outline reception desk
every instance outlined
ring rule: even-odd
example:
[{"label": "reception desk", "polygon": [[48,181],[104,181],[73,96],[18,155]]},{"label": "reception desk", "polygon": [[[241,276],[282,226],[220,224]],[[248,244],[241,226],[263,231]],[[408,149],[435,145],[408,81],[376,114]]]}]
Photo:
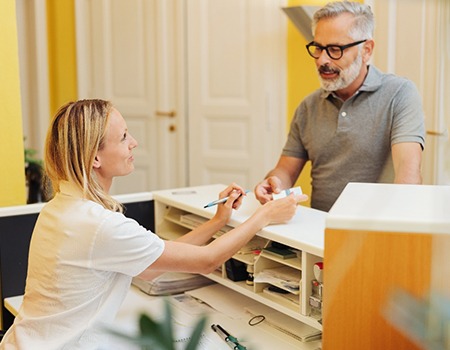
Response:
[{"label": "reception desk", "polygon": [[[324,256],[324,275],[323,350],[341,350],[361,349],[370,350],[389,349],[402,350],[423,349],[410,335],[392,321],[391,317],[401,321],[402,317],[392,304],[392,297],[396,291],[404,292],[415,300],[427,300],[431,291],[450,298],[450,269],[448,257],[450,250],[450,186],[428,186],[350,183],[345,189],[329,213],[326,222]],[[423,333],[427,334],[427,329],[422,329]]]},{"label": "reception desk", "polygon": [[[139,333],[139,317],[143,312],[160,323],[165,312],[163,303],[167,300],[172,308],[174,337],[178,339],[184,339],[192,333],[192,328],[199,320],[201,316],[205,316],[207,320],[198,350],[229,350],[230,346],[216,333],[211,329],[210,324],[219,324],[225,329],[240,340],[242,345],[249,350],[269,350],[278,348],[285,350],[320,350],[320,342],[316,341],[307,343],[301,343],[279,330],[274,328],[267,321],[250,327],[248,320],[252,317],[245,312],[244,308],[255,304],[251,300],[230,290],[229,288],[218,285],[203,288],[205,293],[212,293],[212,297],[220,297],[222,303],[226,301],[226,310],[216,310],[196,299],[192,299],[190,295],[197,297],[200,291],[191,291],[186,297],[182,295],[168,296],[151,296],[144,293],[134,286],[131,287],[111,327],[115,331],[125,334],[131,335]],[[105,349],[112,350],[140,350],[141,347],[116,337],[111,337]],[[18,314],[24,296],[16,296],[5,299],[5,306],[14,316]],[[186,344],[177,342],[174,348],[179,349],[184,348]]]},{"label": "reception desk", "polygon": [[[229,275],[225,264],[206,277],[218,283],[200,289],[189,291],[195,300],[201,300],[201,304],[209,305],[215,310],[208,313],[208,326],[205,330],[204,346],[199,349],[230,349],[229,345],[210,329],[211,324],[218,323],[235,336],[249,349],[260,350],[279,348],[285,350],[316,350],[321,348],[320,334],[322,326],[317,315],[312,315],[308,301],[311,291],[314,264],[323,260],[323,237],[326,213],[299,205],[296,215],[286,224],[270,225],[258,232],[256,237],[234,256],[232,261],[254,267],[254,285],[248,285],[246,279],[237,279]],[[126,204],[126,214],[140,222],[151,218],[150,229],[165,239],[175,239],[215,215],[216,207],[204,208],[205,204],[217,198],[218,194],[227,185],[211,185],[159,191],[117,198]],[[1,248],[0,261],[10,261],[6,272],[5,265],[0,264],[0,284],[2,291],[12,285],[11,281],[3,278],[7,272],[20,282],[13,292],[1,293],[4,313],[10,321],[2,323],[5,330],[10,326],[21,305],[25,282],[29,238],[40,207],[34,210],[34,220],[28,229],[17,230],[12,223],[9,229],[0,232],[0,244],[7,239],[16,239]],[[115,323],[119,330],[134,331],[138,314],[142,311],[160,318],[161,297],[151,297],[133,287],[122,306]],[[282,282],[276,279],[258,280],[258,274],[271,269],[280,269],[298,277],[294,290],[288,293],[270,292],[270,287]],[[215,234],[215,238],[246,220],[261,204],[249,193],[238,211],[234,211],[228,225]],[[27,233],[27,239],[19,239],[27,246],[20,249],[24,259],[19,262],[10,255],[7,248],[17,244],[17,231]],[[295,253],[293,257],[280,257],[264,251],[267,247],[273,247],[275,243],[283,244]],[[189,317],[196,316],[192,311],[192,302],[183,307],[190,309],[182,317],[174,317],[175,326],[186,325]],[[19,222],[26,208],[14,208],[13,214],[4,208],[3,217]],[[130,349],[128,343],[121,347],[116,343],[110,349]],[[22,270],[17,270],[16,265],[24,265]],[[134,211],[131,204],[139,205]],[[280,289],[288,287],[280,285]]]}]

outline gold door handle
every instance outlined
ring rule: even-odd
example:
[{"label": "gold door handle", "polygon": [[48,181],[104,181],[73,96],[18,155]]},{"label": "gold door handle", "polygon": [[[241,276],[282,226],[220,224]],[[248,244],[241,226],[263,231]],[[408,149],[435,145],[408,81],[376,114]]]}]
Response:
[{"label": "gold door handle", "polygon": [[431,130],[427,130],[426,133],[428,135],[442,137],[447,137],[448,135],[448,133],[446,129],[445,130],[441,132],[439,131]]},{"label": "gold door handle", "polygon": [[168,117],[172,118],[176,116],[176,111],[174,110],[170,111],[157,111],[155,112],[156,116],[167,117]]}]

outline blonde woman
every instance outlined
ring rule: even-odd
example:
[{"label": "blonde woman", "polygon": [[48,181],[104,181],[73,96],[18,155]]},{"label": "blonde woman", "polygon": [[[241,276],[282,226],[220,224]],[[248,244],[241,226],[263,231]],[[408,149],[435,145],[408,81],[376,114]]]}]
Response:
[{"label": "blonde woman", "polygon": [[128,131],[124,118],[110,102],[102,100],[83,100],[66,104],[59,110],[52,121],[47,135],[45,151],[45,167],[55,192],[54,198],[45,205],[40,214],[33,232],[30,248],[28,272],[23,303],[13,325],[4,336],[0,349],[97,349],[104,345],[106,340],[101,328],[113,320],[129,288],[133,276],[149,279],[165,271],[210,273],[233,255],[260,230],[268,224],[288,221],[295,213],[297,202],[305,200],[307,196],[292,196],[263,205],[243,224],[208,244],[212,235],[228,222],[233,208],[238,209],[245,194],[242,187],[232,184],[219,194],[219,198],[230,197],[224,204],[220,204],[214,217],[206,223],[175,241],[164,241],[132,220],[123,216],[121,205],[108,194],[114,177],[127,175],[134,170],[133,151],[138,144]]}]

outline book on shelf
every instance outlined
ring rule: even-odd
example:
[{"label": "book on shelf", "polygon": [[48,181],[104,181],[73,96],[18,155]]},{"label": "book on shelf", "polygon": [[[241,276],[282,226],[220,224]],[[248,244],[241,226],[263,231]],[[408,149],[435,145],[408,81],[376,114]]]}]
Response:
[{"label": "book on shelf", "polygon": [[271,246],[263,249],[264,252],[282,259],[286,259],[295,258],[298,256],[296,252],[290,249],[284,248],[280,248]]}]

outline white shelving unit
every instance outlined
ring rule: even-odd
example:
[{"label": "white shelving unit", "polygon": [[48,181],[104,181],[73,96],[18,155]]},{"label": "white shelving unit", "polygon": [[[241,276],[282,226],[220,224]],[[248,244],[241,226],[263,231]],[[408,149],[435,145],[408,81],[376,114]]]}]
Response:
[{"label": "white shelving unit", "polygon": [[[314,278],[313,267],[315,263],[323,261],[324,234],[326,213],[299,205],[296,215],[288,224],[270,225],[258,233],[252,241],[237,254],[233,256],[233,260],[249,265],[253,265],[255,282],[250,286],[245,281],[235,281],[229,278],[225,264],[220,269],[206,276],[213,280],[236,291],[317,329],[322,331],[322,325],[318,320],[319,316],[312,317],[308,298],[311,294],[311,282]],[[213,216],[216,208],[203,208],[205,204],[217,199],[219,193],[227,186],[218,184],[212,185],[168,190],[153,192],[153,196],[155,203],[155,229],[157,234],[165,239],[173,239],[188,232]],[[250,192],[244,199],[241,208],[233,213],[228,225],[216,234],[224,234],[229,230],[243,222],[261,205]],[[263,250],[275,244],[283,244],[297,254],[293,257],[286,260]],[[279,283],[280,279],[272,278],[274,273],[292,276],[289,283]],[[284,293],[269,291],[273,286],[282,289]],[[270,276],[266,278],[269,271]]]}]

